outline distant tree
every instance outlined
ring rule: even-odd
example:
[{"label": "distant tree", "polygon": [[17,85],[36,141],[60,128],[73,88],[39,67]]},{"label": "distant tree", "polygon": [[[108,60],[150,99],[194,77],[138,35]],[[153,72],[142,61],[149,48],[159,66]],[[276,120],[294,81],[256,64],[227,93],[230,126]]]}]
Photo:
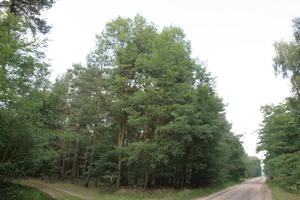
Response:
[{"label": "distant tree", "polygon": [[247,173],[246,176],[249,177],[256,177],[261,176],[262,172],[260,161],[257,157],[249,156],[245,154],[245,159],[246,173]]}]

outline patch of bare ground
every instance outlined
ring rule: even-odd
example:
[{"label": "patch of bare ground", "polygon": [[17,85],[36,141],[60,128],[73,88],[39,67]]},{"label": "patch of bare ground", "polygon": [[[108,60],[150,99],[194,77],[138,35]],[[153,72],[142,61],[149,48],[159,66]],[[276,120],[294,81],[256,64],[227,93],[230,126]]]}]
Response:
[{"label": "patch of bare ground", "polygon": [[[29,186],[39,190],[48,194],[54,198],[62,198],[62,193],[65,193],[72,196],[77,197],[82,199],[91,200],[93,199],[93,197],[86,195],[79,194],[64,187],[60,186],[60,184],[53,183],[49,183],[41,180],[35,179],[24,179],[26,180],[21,180],[19,183],[23,185]],[[82,191],[82,188],[81,189]]]}]

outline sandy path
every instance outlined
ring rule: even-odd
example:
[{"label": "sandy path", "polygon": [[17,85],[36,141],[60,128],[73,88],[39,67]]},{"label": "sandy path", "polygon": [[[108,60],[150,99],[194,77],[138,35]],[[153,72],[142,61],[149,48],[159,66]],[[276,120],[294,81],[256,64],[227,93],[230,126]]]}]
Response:
[{"label": "sandy path", "polygon": [[265,177],[259,177],[257,178],[251,179],[236,186],[231,187],[211,195],[203,198],[199,198],[195,200],[272,200],[271,194],[270,190],[265,183],[266,179]]},{"label": "sandy path", "polygon": [[30,181],[23,180],[25,181],[21,181],[21,184],[31,187],[35,188],[35,189],[39,190],[48,194],[52,197],[58,199],[64,199],[62,195],[65,193],[65,194],[80,198],[84,200],[92,200],[93,198],[93,197],[82,195],[70,190],[58,186],[54,184],[44,183],[46,182],[41,181],[33,180],[35,181],[30,180]]},{"label": "sandy path", "polygon": [[22,184],[36,189],[42,192],[49,194],[51,197],[56,198],[61,198],[61,196],[56,192],[51,189],[47,188],[42,184],[38,183],[20,183]]},{"label": "sandy path", "polygon": [[81,195],[65,189],[61,188],[55,188],[55,190],[62,191],[60,192],[66,193],[72,196],[78,197],[82,199],[90,200],[94,198],[87,196],[85,196]]}]

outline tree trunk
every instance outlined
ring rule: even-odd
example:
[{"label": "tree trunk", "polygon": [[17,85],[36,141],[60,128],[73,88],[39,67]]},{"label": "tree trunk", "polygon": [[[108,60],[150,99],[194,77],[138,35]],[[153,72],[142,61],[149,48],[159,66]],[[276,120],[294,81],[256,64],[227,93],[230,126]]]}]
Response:
[{"label": "tree trunk", "polygon": [[85,186],[87,188],[89,186],[90,178],[91,177],[89,171],[85,182],[84,188]]},{"label": "tree trunk", "polygon": [[66,161],[65,156],[65,143],[66,143],[65,139],[62,139],[62,143],[61,158],[61,172],[60,174],[61,178],[64,178],[65,166],[65,159]]},{"label": "tree trunk", "polygon": [[73,157],[72,173],[71,177],[72,181],[72,183],[76,183],[75,182],[77,170],[78,156],[78,152],[77,152],[79,149],[79,141],[76,140],[76,152],[74,152]]},{"label": "tree trunk", "polygon": [[[144,188],[147,189],[150,185],[150,161],[149,154],[151,153],[146,150],[145,155],[145,161],[146,165],[145,172],[145,179]],[[144,123],[143,132],[144,139],[144,143],[147,143],[150,138],[150,133],[149,128],[146,120]],[[144,108],[144,116],[147,121],[148,114],[148,109],[146,108]]]},{"label": "tree trunk", "polygon": [[120,185],[121,176],[122,162],[122,157],[121,148],[123,147],[125,135],[127,134],[127,115],[124,111],[123,113],[122,119],[121,121],[119,134],[118,141],[119,152],[118,153],[118,163],[117,174],[116,185],[116,189],[119,189]]},{"label": "tree trunk", "polygon": [[91,177],[91,171],[94,160],[95,149],[96,139],[96,131],[94,131],[93,136],[93,141],[92,145],[93,144],[91,157],[90,159],[90,163],[88,169],[88,175],[85,183],[85,187],[88,187],[89,186],[89,182]]},{"label": "tree trunk", "polygon": [[5,160],[9,147],[10,146],[8,146],[5,151],[1,161],[3,163]]},{"label": "tree trunk", "polygon": [[12,152],[10,157],[8,161],[12,161],[12,160],[17,149],[18,148],[14,148],[14,150]]},{"label": "tree trunk", "polygon": [[145,171],[145,178],[144,189],[146,190],[148,186],[149,176],[149,171],[147,166],[147,169]]},{"label": "tree trunk", "polygon": [[15,4],[15,0],[10,0],[9,13],[11,13],[15,15],[17,14],[16,11]]},{"label": "tree trunk", "polygon": [[121,127],[120,129],[118,141],[119,152],[118,153],[118,161],[117,174],[116,185],[116,189],[118,190],[120,186],[121,172],[121,166],[122,168],[121,159],[122,159],[120,147],[121,148],[123,144],[123,131]]}]

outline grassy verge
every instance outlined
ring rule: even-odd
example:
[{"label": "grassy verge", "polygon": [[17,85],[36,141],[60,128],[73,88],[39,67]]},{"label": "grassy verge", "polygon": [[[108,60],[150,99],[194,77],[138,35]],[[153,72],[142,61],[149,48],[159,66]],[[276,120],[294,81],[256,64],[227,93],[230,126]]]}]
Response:
[{"label": "grassy verge", "polygon": [[300,200],[300,193],[298,193],[290,192],[286,190],[281,187],[280,186],[278,182],[269,180],[268,179],[267,183],[270,188],[272,192],[272,194],[273,200]]},{"label": "grassy verge", "polygon": [[[236,184],[232,183],[229,183],[231,184],[226,184],[221,186],[215,187],[211,187],[196,189],[189,189],[181,190],[167,189],[155,190],[150,192],[136,189],[122,189],[117,192],[112,193],[106,192],[97,192],[89,195],[91,196],[96,200],[189,200],[209,195],[210,194],[214,193],[231,186]],[[73,197],[67,194],[60,194],[60,196],[65,197],[62,199],[75,200],[82,200],[82,199],[75,197]],[[70,189],[72,188],[71,186]]]},{"label": "grassy verge", "polygon": [[230,183],[215,187],[211,187],[195,189],[176,190],[174,189],[158,189],[151,191],[146,191],[140,188],[123,188],[116,192],[108,192],[103,188],[97,188],[92,186],[88,188],[85,188],[80,185],[71,184],[59,182],[47,183],[37,179],[27,179],[20,182],[23,184],[32,186],[37,185],[57,195],[59,200],[82,200],[86,199],[99,200],[189,200],[205,196],[214,193],[231,186],[232,186],[238,183]]},{"label": "grassy verge", "polygon": [[1,184],[0,187],[0,200],[55,200],[52,198],[47,194],[39,191],[30,187],[23,186],[18,184]]},{"label": "grassy verge", "polygon": [[186,190],[180,191],[176,194],[176,193],[172,195],[174,200],[190,200],[196,198],[203,197],[209,195],[227,188],[237,184],[238,183],[228,183],[226,184],[214,187],[210,187],[197,189],[190,190],[184,191]]}]

